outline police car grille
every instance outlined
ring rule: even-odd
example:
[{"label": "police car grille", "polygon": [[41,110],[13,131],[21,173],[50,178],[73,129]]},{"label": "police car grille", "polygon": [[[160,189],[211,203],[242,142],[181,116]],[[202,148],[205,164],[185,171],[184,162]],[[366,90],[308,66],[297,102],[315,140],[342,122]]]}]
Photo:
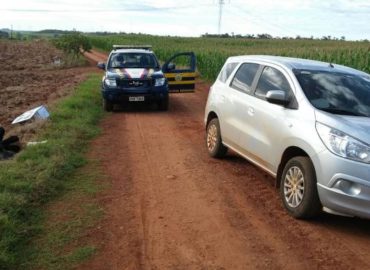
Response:
[{"label": "police car grille", "polygon": [[128,88],[147,88],[151,86],[151,80],[133,79],[120,79],[122,80],[118,80],[117,83],[119,87]]}]

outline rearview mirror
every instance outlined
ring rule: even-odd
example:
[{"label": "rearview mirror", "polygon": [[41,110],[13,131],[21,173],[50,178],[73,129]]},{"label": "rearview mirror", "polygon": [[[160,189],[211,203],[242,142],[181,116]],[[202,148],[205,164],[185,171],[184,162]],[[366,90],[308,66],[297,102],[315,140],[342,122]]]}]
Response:
[{"label": "rearview mirror", "polygon": [[104,62],[99,62],[97,65],[98,68],[104,70],[105,70],[106,66]]},{"label": "rearview mirror", "polygon": [[265,97],[267,101],[273,104],[281,105],[285,106],[289,104],[290,100],[285,91],[279,90],[271,90],[267,92]]}]

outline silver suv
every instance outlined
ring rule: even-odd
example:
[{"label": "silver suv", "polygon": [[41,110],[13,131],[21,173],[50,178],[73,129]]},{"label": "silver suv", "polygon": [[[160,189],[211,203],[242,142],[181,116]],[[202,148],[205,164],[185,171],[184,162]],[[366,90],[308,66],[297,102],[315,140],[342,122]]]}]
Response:
[{"label": "silver suv", "polygon": [[263,169],[276,178],[284,206],[291,215],[297,218],[309,218],[315,216],[322,210],[335,214],[370,218],[370,75],[354,69],[329,63],[291,58],[268,56],[236,56],[228,59],[210,90],[205,111],[206,137],[206,145],[210,156],[217,158],[224,156],[229,148]]}]

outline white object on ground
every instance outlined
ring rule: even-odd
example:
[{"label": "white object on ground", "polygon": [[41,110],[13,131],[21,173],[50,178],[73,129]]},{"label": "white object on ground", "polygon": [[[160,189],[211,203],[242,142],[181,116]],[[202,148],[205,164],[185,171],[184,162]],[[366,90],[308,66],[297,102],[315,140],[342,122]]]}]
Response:
[{"label": "white object on ground", "polygon": [[21,115],[14,119],[12,123],[13,124],[24,122],[29,120],[33,118],[39,120],[45,119],[49,118],[50,115],[45,106],[40,106],[38,107],[33,109],[25,112]]},{"label": "white object on ground", "polygon": [[44,144],[47,143],[47,140],[43,140],[45,141],[35,142],[29,142],[28,141],[27,146],[32,146],[40,144]]}]

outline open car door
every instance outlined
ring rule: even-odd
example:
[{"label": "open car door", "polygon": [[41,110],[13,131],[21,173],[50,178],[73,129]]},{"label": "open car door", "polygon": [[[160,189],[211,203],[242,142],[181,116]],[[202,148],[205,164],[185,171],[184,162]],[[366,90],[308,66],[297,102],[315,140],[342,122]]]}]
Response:
[{"label": "open car door", "polygon": [[183,53],[178,53],[173,56],[163,65],[162,70],[169,83],[169,92],[193,92],[195,88],[196,66],[196,58],[194,52],[185,52]]}]

